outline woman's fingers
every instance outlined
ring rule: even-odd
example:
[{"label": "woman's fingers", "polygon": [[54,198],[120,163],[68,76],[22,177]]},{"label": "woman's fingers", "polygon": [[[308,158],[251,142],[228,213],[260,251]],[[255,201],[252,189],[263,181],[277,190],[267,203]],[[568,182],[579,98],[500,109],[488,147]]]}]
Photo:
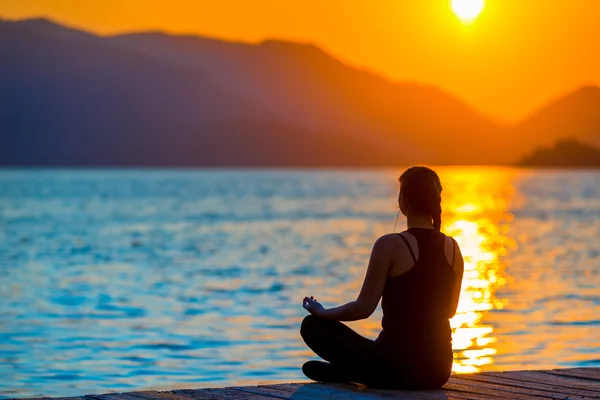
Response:
[{"label": "woman's fingers", "polygon": [[304,308],[311,313],[312,313],[313,304],[317,301],[316,300],[312,295],[309,299],[309,297],[305,297],[303,300],[303,308]]},{"label": "woman's fingers", "polygon": [[311,297],[306,296],[308,297],[304,297],[303,302],[303,308],[305,308],[308,312],[312,314],[314,310],[314,306],[316,304],[314,303],[319,304],[316,298],[313,297],[315,296],[309,296]]},{"label": "woman's fingers", "polygon": [[308,310],[310,310],[309,309],[311,305],[312,300],[310,298],[306,297],[303,300],[303,307]]}]

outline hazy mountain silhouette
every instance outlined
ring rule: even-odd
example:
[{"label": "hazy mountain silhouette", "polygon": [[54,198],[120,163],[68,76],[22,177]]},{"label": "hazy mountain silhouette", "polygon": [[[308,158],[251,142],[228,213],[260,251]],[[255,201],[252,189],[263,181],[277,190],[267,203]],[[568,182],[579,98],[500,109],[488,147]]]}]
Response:
[{"label": "hazy mountain silhouette", "polygon": [[522,158],[517,164],[522,166],[545,167],[596,168],[600,167],[600,150],[594,147],[571,138],[558,140],[553,146],[537,148],[536,150]]},{"label": "hazy mountain silhouette", "polygon": [[413,84],[395,83],[371,73],[347,66],[313,45],[268,41],[255,45],[191,36],[173,36],[160,33],[145,33],[103,37],[67,28],[43,19],[14,22],[0,20],[0,165],[392,165],[418,163],[479,164],[509,164],[530,149],[558,137],[572,136],[594,142],[600,139],[600,88],[586,88],[551,105],[520,125],[511,127],[498,126],[463,102],[436,88]]},{"label": "hazy mountain silhouette", "polygon": [[549,145],[562,138],[569,137],[580,140],[600,146],[600,87],[588,86],[578,90],[549,104],[518,126],[515,130],[517,137],[529,146]]},{"label": "hazy mountain silhouette", "polygon": [[412,84],[395,84],[373,74],[346,66],[315,46],[271,41],[253,45],[226,42],[196,37],[179,37],[153,33],[125,35],[112,38],[114,42],[122,44],[131,49],[182,65],[198,68],[214,77],[217,82],[255,100],[289,123],[307,128],[330,133],[346,138],[355,137],[385,148],[396,148],[398,156],[396,163],[408,158],[416,161],[424,157],[439,162],[455,162],[460,159],[466,162],[483,162],[495,153],[480,145],[477,152],[470,151],[476,146],[490,142],[485,136],[494,133],[496,127],[465,104],[438,89]]},{"label": "hazy mountain silhouette", "polygon": [[216,124],[222,121],[249,119],[255,115],[269,117],[268,112],[212,83],[210,78],[198,71],[182,69],[110,44],[104,39],[61,28],[41,19],[22,23],[0,23],[0,94],[1,163],[6,164],[145,164],[149,165],[196,161],[195,146],[196,133],[206,124]]}]

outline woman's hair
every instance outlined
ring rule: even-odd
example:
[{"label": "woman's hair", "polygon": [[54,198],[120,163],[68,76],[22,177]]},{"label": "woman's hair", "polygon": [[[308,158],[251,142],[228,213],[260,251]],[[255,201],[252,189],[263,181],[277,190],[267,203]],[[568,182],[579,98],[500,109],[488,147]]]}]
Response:
[{"label": "woman's hair", "polygon": [[428,215],[432,217],[434,227],[439,231],[441,227],[441,194],[442,188],[440,180],[438,176],[432,169],[422,166],[413,166],[405,171],[399,178],[400,184],[400,192],[408,208],[414,213],[424,215]]}]

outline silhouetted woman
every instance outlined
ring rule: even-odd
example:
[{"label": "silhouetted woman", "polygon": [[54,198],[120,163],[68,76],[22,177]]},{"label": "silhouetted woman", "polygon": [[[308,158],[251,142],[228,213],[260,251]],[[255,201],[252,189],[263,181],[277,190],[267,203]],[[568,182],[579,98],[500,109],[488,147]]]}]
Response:
[{"label": "silhouetted woman", "polygon": [[[311,296],[304,298],[303,305],[311,314],[302,321],[301,334],[308,347],[327,362],[311,361],[304,364],[303,371],[309,379],[325,382],[358,382],[370,387],[392,389],[436,389],[446,383],[450,375],[453,359],[449,319],[455,315],[459,297],[464,266],[462,256],[456,241],[440,232],[441,218],[441,183],[436,173],[429,168],[418,166],[407,169],[400,178],[399,208],[407,218],[408,229],[401,233],[384,235],[375,242],[362,288],[356,301],[334,308],[326,309]],[[368,318],[375,309],[381,297],[383,314],[382,331],[375,341],[361,336],[339,321],[354,321]]]}]

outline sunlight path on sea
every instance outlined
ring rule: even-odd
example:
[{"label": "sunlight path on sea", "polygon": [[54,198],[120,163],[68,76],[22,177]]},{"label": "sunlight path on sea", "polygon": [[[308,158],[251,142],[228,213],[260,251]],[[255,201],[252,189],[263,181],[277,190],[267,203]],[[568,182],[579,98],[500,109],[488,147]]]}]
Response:
[{"label": "sunlight path on sea", "polygon": [[455,362],[453,368],[454,372],[479,372],[484,365],[492,364],[497,350],[493,345],[497,341],[493,325],[483,322],[486,313],[493,309],[501,310],[507,301],[498,297],[496,291],[507,283],[506,266],[501,259],[514,244],[506,235],[513,216],[508,210],[515,191],[512,181],[515,175],[502,170],[488,170],[484,172],[469,169],[442,176],[444,184],[451,189],[444,199],[445,217],[443,230],[456,239],[461,248],[465,262],[465,269],[461,294],[457,314],[451,321],[453,332],[453,347],[455,351]]}]

